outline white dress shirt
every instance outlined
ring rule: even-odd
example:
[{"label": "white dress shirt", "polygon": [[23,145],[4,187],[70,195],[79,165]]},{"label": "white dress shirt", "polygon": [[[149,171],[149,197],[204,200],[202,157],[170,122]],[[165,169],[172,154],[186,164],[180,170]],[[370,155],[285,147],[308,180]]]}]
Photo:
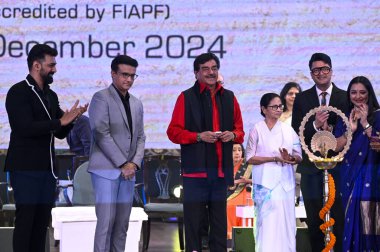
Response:
[{"label": "white dress shirt", "polygon": [[326,104],[328,107],[329,103],[331,97],[333,86],[331,82],[329,88],[325,91],[320,90],[316,85],[316,89],[319,100],[321,106],[322,95],[321,94],[322,92],[326,92],[327,93],[326,98]]}]

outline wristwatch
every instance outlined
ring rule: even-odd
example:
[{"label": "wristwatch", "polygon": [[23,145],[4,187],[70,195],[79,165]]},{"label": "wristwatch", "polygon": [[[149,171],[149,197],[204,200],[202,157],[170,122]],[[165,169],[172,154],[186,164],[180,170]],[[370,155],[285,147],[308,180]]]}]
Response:
[{"label": "wristwatch", "polygon": [[202,140],[200,134],[201,133],[197,133],[197,142],[201,142]]}]

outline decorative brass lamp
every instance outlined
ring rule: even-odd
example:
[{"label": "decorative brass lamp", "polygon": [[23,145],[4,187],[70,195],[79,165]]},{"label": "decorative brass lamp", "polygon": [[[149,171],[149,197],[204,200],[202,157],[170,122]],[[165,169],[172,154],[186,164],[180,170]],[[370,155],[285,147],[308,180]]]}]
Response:
[{"label": "decorative brass lamp", "polygon": [[[336,108],[331,106],[321,106],[313,109],[308,112],[303,119],[300,126],[299,134],[302,148],[308,156],[310,161],[314,163],[317,168],[323,170],[324,174],[324,205],[319,214],[324,223],[319,227],[325,235],[325,247],[323,251],[324,252],[330,251],[334,247],[336,240],[335,236],[332,231],[332,227],[335,222],[333,218],[330,218],[330,210],[335,200],[335,187],[333,178],[328,172],[329,169],[333,169],[337,163],[342,161],[344,156],[348,150],[352,140],[352,133],[349,121],[343,112]],[[337,140],[331,132],[327,131],[318,131],[312,136],[310,147],[313,152],[311,152],[307,144],[306,146],[304,134],[305,126],[311,116],[315,115],[318,111],[328,111],[333,112],[343,119],[347,129],[346,135],[347,139],[347,142],[342,151],[335,156],[328,158],[327,155],[329,150],[335,151],[337,144]],[[313,153],[320,152],[320,157]]]}]

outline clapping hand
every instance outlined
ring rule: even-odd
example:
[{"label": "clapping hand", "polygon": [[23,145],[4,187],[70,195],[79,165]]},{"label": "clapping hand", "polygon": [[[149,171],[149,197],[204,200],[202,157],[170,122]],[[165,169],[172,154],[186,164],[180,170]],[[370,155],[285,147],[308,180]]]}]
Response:
[{"label": "clapping hand", "polygon": [[88,105],[88,103],[83,106],[79,106],[78,108],[79,100],[77,100],[71,108],[70,110],[66,110],[60,119],[62,127],[63,126],[65,126],[72,122],[82,115],[83,113],[87,111]]},{"label": "clapping hand", "polygon": [[357,116],[355,110],[356,109],[353,109],[350,114],[349,121],[352,133],[354,133],[357,129],[358,122],[357,120]]},{"label": "clapping hand", "polygon": [[288,153],[287,149],[283,148],[279,148],[279,149],[281,156],[281,162],[283,163],[296,164],[296,158],[290,154]]},{"label": "clapping hand", "polygon": [[367,119],[368,115],[368,105],[363,103],[362,103],[357,106],[355,106],[353,110],[355,114],[355,118],[356,116],[359,120],[360,118],[360,122],[364,129],[368,123]]},{"label": "clapping hand", "polygon": [[80,114],[79,113],[78,117],[87,111],[89,104],[87,103],[83,106],[79,106],[81,107],[77,108]]},{"label": "clapping hand", "polygon": [[316,112],[315,121],[315,126],[317,129],[322,128],[326,123],[327,125],[327,121],[329,117],[329,115],[328,111],[324,110],[322,111],[320,111]]},{"label": "clapping hand", "polygon": [[355,116],[362,121],[362,120],[366,120],[368,115],[368,105],[363,103],[362,104],[358,104],[360,105],[354,107],[353,111],[355,112]]}]

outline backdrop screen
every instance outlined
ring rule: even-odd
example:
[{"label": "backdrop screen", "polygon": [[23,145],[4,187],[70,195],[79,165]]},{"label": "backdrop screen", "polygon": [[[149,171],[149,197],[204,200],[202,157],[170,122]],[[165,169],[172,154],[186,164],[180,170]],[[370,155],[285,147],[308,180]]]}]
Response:
[{"label": "backdrop screen", "polygon": [[[166,131],[177,96],[194,83],[193,62],[195,57],[201,53],[211,51],[221,59],[221,72],[225,79],[225,87],[234,92],[241,106],[246,134],[256,121],[262,120],[259,109],[259,100],[265,92],[279,92],[287,81],[299,82],[304,90],[313,85],[308,67],[310,56],[315,52],[324,52],[332,57],[333,81],[344,90],[355,75],[366,75],[372,82],[378,95],[380,74],[380,1],[359,1],[338,0],[334,1],[252,1],[237,0],[169,1],[107,1],[103,0],[83,1],[58,0],[54,1],[24,1],[2,0],[0,6],[0,132],[0,148],[8,148],[10,129],[5,108],[5,100],[8,89],[14,84],[24,79],[28,72],[26,61],[27,53],[35,43],[46,43],[58,50],[57,69],[52,87],[58,94],[63,109],[69,108],[78,98],[82,104],[90,101],[93,94],[111,84],[110,65],[112,58],[118,54],[127,54],[139,60],[138,76],[130,92],[142,100],[144,107],[145,130],[147,137],[146,148],[179,148],[168,140]],[[57,141],[57,148],[66,148],[66,141]]]}]

